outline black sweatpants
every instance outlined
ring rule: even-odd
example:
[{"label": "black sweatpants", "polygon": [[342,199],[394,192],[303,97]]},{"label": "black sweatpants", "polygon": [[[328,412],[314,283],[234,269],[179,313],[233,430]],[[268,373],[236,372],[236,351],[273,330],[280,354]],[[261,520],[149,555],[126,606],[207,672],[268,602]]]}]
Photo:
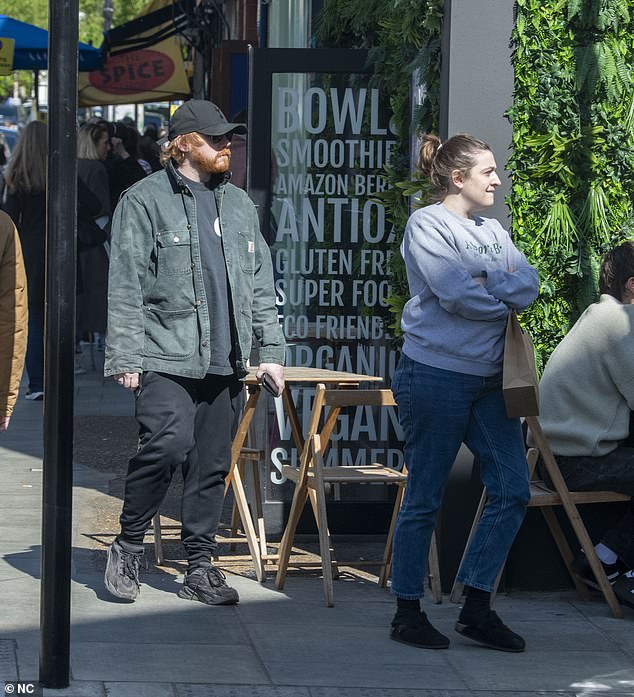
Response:
[{"label": "black sweatpants", "polygon": [[208,375],[202,379],[193,379],[146,371],[141,377],[141,385],[136,395],[135,415],[139,425],[139,452],[129,461],[121,519],[121,539],[135,545],[141,545],[145,534],[167,491],[175,469],[182,464],[184,484],[181,508],[182,538],[190,568],[210,560],[216,548],[215,536],[223,505],[225,480],[230,468],[232,439],[238,424],[242,402],[242,384],[235,375],[228,376]]}]

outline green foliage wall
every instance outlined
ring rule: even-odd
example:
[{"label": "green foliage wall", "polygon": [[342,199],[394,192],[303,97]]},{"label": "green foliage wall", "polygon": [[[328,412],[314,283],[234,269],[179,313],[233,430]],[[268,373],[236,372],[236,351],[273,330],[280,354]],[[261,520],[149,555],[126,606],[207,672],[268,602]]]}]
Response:
[{"label": "green foliage wall", "polygon": [[[398,135],[398,144],[393,153],[387,173],[391,188],[379,196],[397,233],[395,248],[399,246],[409,213],[409,196],[420,195],[426,184],[410,171],[410,134],[412,127],[418,131],[438,131],[440,76],[440,41],[444,0],[325,0],[318,40],[325,46],[370,49],[369,58],[374,70],[374,86],[391,97],[392,116]],[[390,300],[393,320],[391,328],[395,335],[400,335],[400,319],[402,308],[409,296],[404,266],[398,252],[392,256],[392,292]],[[412,117],[410,103],[412,75],[416,76],[417,84],[425,87],[425,98]]]},{"label": "green foliage wall", "polygon": [[[508,201],[513,217],[512,230],[515,241],[540,272],[540,297],[522,317],[536,340],[539,364],[543,363],[586,306],[596,298],[597,272],[603,252],[624,238],[633,236],[632,216],[634,187],[634,4],[631,0],[517,0],[513,40],[514,96],[508,114],[513,126],[513,153],[509,163],[514,184]],[[440,39],[443,0],[326,0],[320,37],[326,46],[371,47],[377,82],[393,95],[392,105],[402,138],[389,175],[394,188],[382,198],[398,232],[402,233],[407,217],[407,197],[422,191],[421,201],[425,200],[424,184],[408,171],[410,113],[408,104],[411,74],[418,67],[420,83],[427,86],[426,100],[416,115],[414,127],[421,131],[437,131],[440,63]],[[395,254],[392,306],[395,333],[408,292],[400,256]]]},{"label": "green foliage wall", "polygon": [[534,336],[540,357],[544,361],[585,307],[596,299],[596,277],[602,254],[629,233],[634,191],[634,84],[631,70],[634,63],[634,4],[629,0],[517,0],[516,26],[513,32],[515,85],[513,104],[508,114],[513,126],[513,155],[509,164],[513,177],[513,189],[508,201],[512,213],[514,238],[540,272],[540,297],[522,317]]}]

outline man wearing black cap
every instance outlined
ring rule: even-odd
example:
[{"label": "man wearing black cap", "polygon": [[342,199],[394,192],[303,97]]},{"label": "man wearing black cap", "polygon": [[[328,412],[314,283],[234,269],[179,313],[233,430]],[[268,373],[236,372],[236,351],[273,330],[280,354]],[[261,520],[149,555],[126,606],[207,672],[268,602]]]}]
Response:
[{"label": "man wearing black cap", "polygon": [[119,535],[109,548],[105,579],[106,588],[117,597],[134,600],[139,592],[139,566],[143,553],[143,536],[165,495],[176,467],[183,466],[182,539],[188,558],[188,569],[179,596],[213,605],[238,603],[238,594],[211,563],[224,495],[224,482],[230,466],[231,442],[240,407],[242,384],[254,337],[259,349],[258,379],[267,372],[279,393],[283,387],[284,340],[277,318],[270,251],[259,230],[256,208],[245,193],[228,182],[231,134],[247,130],[242,124],[230,123],[214,103],[192,99],[177,109],[170,120],[169,139],[163,153],[165,169],[138,182],[123,195],[113,215],[105,376],[112,375],[120,385],[135,392],[135,413],[139,426],[139,448],[129,463]]}]

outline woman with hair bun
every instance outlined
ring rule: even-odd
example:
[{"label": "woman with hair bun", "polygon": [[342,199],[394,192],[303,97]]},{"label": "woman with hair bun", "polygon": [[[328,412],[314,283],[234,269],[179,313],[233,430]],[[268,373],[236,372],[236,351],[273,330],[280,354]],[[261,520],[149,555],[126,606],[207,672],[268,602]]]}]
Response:
[{"label": "woman with hair bun", "polygon": [[457,134],[442,144],[437,136],[429,134],[423,137],[417,166],[430,179],[432,203],[411,214],[401,245],[411,296],[404,309],[401,324],[405,336],[402,353],[392,384],[405,437],[405,459],[408,469],[408,483],[396,526],[393,555],[392,590],[397,600],[397,610],[391,625],[391,639],[422,648],[447,648],[450,640],[431,625],[421,607],[430,541],[448,476],[462,442],[479,459],[481,479],[489,497],[485,509],[456,577],[466,588],[466,598],[455,628],[462,635],[490,648],[520,653],[526,647],[523,638],[509,629],[489,606],[494,583],[523,520],[530,495],[524,443],[520,420],[507,417],[502,392],[502,363],[506,322],[509,311],[525,309],[538,294],[538,276],[497,220],[480,217],[476,212],[492,205],[496,188],[501,184],[490,146],[468,134]]}]

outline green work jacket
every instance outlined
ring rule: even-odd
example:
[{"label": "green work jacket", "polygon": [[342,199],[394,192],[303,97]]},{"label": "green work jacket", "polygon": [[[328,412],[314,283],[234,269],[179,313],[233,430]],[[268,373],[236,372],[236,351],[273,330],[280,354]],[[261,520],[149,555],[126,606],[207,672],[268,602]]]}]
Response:
[{"label": "green work jacket", "polygon": [[[135,184],[122,197],[113,215],[108,301],[108,325],[104,371],[105,376],[128,372],[154,371],[194,378],[204,378],[210,364],[210,338],[212,330],[206,299],[201,262],[195,197],[170,162],[166,169],[149,176]],[[215,190],[221,229],[225,263],[231,294],[230,309],[236,329],[234,343],[237,374],[244,377],[254,337],[259,350],[259,361],[284,364],[285,344],[276,310],[270,250],[261,234],[255,206],[244,191],[228,183],[222,183]]]}]

